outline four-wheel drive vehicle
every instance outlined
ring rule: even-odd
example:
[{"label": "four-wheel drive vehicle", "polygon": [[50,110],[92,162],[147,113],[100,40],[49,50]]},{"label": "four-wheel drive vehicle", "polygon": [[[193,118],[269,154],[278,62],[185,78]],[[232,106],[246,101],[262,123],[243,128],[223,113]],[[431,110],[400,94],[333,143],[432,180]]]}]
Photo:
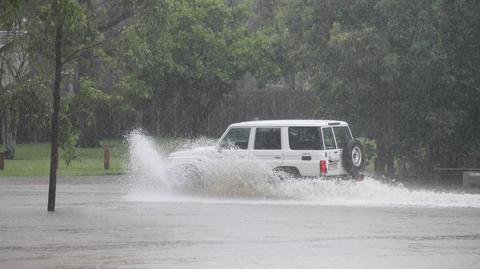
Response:
[{"label": "four-wheel drive vehicle", "polygon": [[174,163],[186,165],[192,161],[204,158],[222,158],[230,153],[243,158],[248,158],[255,162],[259,162],[275,172],[280,171],[295,177],[344,177],[351,176],[358,179],[363,178],[360,174],[364,165],[363,145],[352,136],[349,126],[346,122],[330,120],[272,120],[268,121],[253,121],[231,124],[220,138],[216,146],[199,148],[194,150],[174,152],[169,156],[169,160]]}]

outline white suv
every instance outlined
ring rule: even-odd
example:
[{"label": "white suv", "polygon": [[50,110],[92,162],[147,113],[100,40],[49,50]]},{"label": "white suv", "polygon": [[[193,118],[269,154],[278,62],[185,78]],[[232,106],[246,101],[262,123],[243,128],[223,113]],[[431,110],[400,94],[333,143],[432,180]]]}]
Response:
[{"label": "white suv", "polygon": [[360,173],[364,165],[363,147],[357,139],[353,139],[349,126],[346,122],[329,120],[271,120],[269,121],[253,121],[231,124],[221,137],[215,147],[206,147],[191,151],[181,151],[172,153],[168,158],[173,162],[180,164],[187,164],[193,160],[201,160],[202,157],[221,158],[225,155],[230,154],[260,162],[275,172],[280,171],[295,177],[341,177],[352,176],[358,179],[362,178]]}]

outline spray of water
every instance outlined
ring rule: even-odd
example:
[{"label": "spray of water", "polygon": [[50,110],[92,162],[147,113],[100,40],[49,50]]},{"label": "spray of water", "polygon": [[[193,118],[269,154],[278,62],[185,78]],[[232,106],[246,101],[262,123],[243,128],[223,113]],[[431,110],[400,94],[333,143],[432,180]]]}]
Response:
[{"label": "spray of water", "polygon": [[126,182],[130,190],[136,191],[139,190],[167,190],[171,188],[171,182],[168,177],[167,172],[167,162],[164,156],[160,154],[161,150],[156,144],[153,139],[144,135],[141,130],[136,130],[125,136],[129,146],[129,163],[127,169],[128,173],[128,177]]},{"label": "spray of water", "polygon": [[[475,207],[480,208],[480,195],[420,190],[410,190],[399,184],[386,184],[372,178],[367,178],[361,182],[334,180],[289,179],[281,180],[260,164],[251,160],[225,155],[221,158],[212,158],[206,157],[196,161],[194,165],[195,169],[183,166],[173,166],[167,159],[167,153],[163,142],[157,143],[152,139],[138,131],[134,131],[127,138],[129,144],[130,158],[127,177],[129,192],[127,199],[135,201],[203,202],[242,203],[273,203],[296,204],[361,206],[404,206],[427,207]],[[206,139],[202,139],[177,145],[181,149],[194,149],[199,146],[212,145],[213,141]]]}]

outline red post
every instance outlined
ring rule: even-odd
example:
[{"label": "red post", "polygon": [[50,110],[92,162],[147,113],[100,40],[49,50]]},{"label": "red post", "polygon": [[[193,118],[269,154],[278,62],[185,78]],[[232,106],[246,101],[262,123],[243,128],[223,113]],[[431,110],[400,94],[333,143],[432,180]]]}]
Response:
[{"label": "red post", "polygon": [[109,149],[108,145],[105,145],[104,148],[104,168],[105,170],[109,170]]},{"label": "red post", "polygon": [[4,170],[4,152],[0,152],[0,170]]}]

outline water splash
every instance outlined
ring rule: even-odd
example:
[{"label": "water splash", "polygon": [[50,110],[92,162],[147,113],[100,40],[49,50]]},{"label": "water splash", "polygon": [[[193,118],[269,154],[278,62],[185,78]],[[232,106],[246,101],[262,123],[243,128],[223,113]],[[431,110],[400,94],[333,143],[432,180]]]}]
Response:
[{"label": "water splash", "polygon": [[170,188],[171,183],[168,179],[167,170],[167,163],[165,158],[160,154],[161,150],[151,137],[145,136],[141,130],[136,130],[125,136],[129,146],[129,163],[127,169],[127,180],[126,182],[129,189],[133,191],[148,189],[152,190],[161,190]]},{"label": "water splash", "polygon": [[[400,184],[386,184],[372,178],[367,178],[361,182],[336,180],[288,179],[282,181],[272,175],[270,171],[256,162],[233,155],[221,159],[213,158],[203,158],[195,163],[195,170],[173,167],[167,160],[168,151],[160,145],[171,143],[164,141],[157,143],[151,138],[144,135],[139,131],[134,131],[127,138],[129,145],[130,155],[128,183],[129,191],[128,200],[137,201],[199,202],[211,203],[215,202],[226,203],[266,203],[361,206],[430,207],[473,207],[480,208],[480,195],[420,190],[411,190]],[[214,141],[207,139],[202,139],[181,144],[177,143],[177,149],[196,148],[200,146],[212,145]]]}]

